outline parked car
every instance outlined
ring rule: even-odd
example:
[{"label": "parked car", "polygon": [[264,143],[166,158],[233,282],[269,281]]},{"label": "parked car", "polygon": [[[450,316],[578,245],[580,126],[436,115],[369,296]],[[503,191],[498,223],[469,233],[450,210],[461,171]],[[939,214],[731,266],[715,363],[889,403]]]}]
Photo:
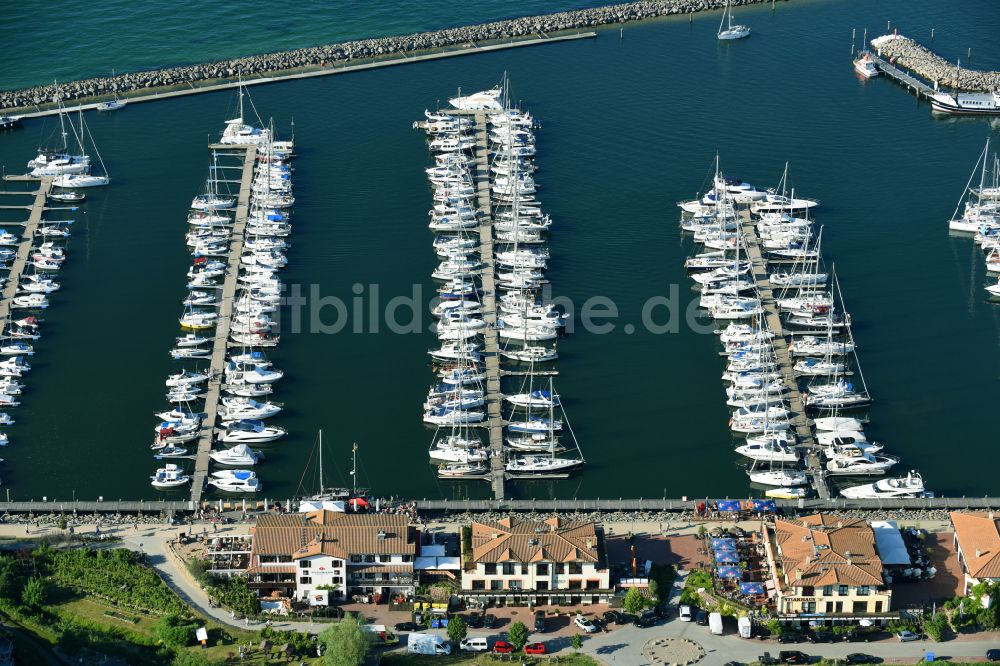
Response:
[{"label": "parked car", "polygon": [[609,610],[604,613],[602,617],[607,624],[622,624],[623,614],[617,611],[613,610]]},{"label": "parked car", "polygon": [[405,632],[416,631],[418,627],[414,622],[402,622],[394,625],[394,629],[397,633],[401,632]]},{"label": "parked car", "polygon": [[870,642],[872,633],[868,632],[862,632],[851,630],[844,635],[844,640],[848,642]]},{"label": "parked car", "polygon": [[696,616],[696,624],[703,626],[708,626],[708,612],[703,609],[698,609]]},{"label": "parked car", "polygon": [[546,616],[544,611],[536,611],[534,615],[534,632],[544,633],[546,630]]},{"label": "parked car", "polygon": [[779,664],[779,660],[775,657],[771,656],[769,652],[766,652],[756,660],[763,666],[773,666]]},{"label": "parked car", "polygon": [[806,634],[807,640],[812,643],[825,643],[833,641],[833,635],[830,631],[820,630],[818,631],[811,631]]},{"label": "parked car", "polygon": [[497,623],[497,617],[491,614],[483,614],[483,626],[488,629],[495,628]]},{"label": "parked car", "polygon": [[653,610],[657,617],[661,619],[668,619],[670,616],[670,610],[668,605],[664,604],[658,604]]},{"label": "parked car", "polygon": [[915,641],[920,640],[920,635],[908,630],[904,630],[898,633],[898,637],[899,641],[904,642]]},{"label": "parked car", "polygon": [[783,631],[778,638],[779,643],[787,644],[796,643],[801,643],[804,639],[803,635],[797,632]]},{"label": "parked car", "polygon": [[880,659],[874,656],[863,653],[851,653],[846,656],[846,664],[875,664],[880,662]]},{"label": "parked car", "polygon": [[988,649],[985,655],[986,659],[990,661],[1000,661],[1000,649]]},{"label": "parked car", "polygon": [[461,640],[459,644],[459,649],[463,651],[486,652],[489,648],[487,638],[479,636],[481,637],[467,637]]},{"label": "parked car", "polygon": [[546,654],[546,648],[544,643],[531,643],[524,646],[523,651],[525,654],[536,655],[542,655]]},{"label": "parked car", "polygon": [[633,625],[640,628],[646,628],[654,626],[658,618],[654,611],[646,611],[634,619]]},{"label": "parked car", "polygon": [[574,619],[574,624],[586,633],[593,633],[598,631],[598,628],[595,623],[581,615],[577,615]]},{"label": "parked car", "polygon": [[468,627],[475,629],[482,628],[484,623],[482,615],[477,613],[472,613],[464,618]]},{"label": "parked car", "polygon": [[796,650],[797,651],[780,651],[778,659],[781,663],[788,664],[805,664],[809,662],[810,657],[804,653]]},{"label": "parked car", "polygon": [[513,644],[505,641],[498,641],[493,645],[493,650],[495,653],[506,654],[513,653],[515,650]]},{"label": "parked car", "polygon": [[689,622],[692,620],[692,611],[691,606],[687,605],[680,605],[678,613],[678,618],[680,621]]}]

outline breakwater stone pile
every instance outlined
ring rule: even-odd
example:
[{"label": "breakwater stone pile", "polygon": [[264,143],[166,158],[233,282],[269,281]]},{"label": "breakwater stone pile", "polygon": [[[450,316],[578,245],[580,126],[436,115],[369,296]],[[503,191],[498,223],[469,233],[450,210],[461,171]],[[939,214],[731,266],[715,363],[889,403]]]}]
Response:
[{"label": "breakwater stone pile", "polygon": [[[289,70],[350,64],[351,61],[473,45],[481,42],[543,36],[549,33],[629,22],[658,17],[691,13],[722,8],[724,0],[643,0],[636,2],[499,21],[401,36],[374,38],[237,58],[208,63],[121,74],[117,76],[92,78],[52,85],[0,92],[0,109],[11,110],[53,103],[59,97],[63,101],[127,94],[136,91],[186,85],[213,80],[270,75]],[[767,3],[772,0],[733,0],[733,6]]]},{"label": "breakwater stone pile", "polygon": [[939,56],[911,39],[895,34],[877,37],[871,40],[872,47],[882,57],[888,59],[895,65],[904,67],[931,82],[945,88],[956,87],[964,91],[991,91],[1000,89],[1000,72],[990,71],[980,71],[963,68],[958,72],[956,65]]}]

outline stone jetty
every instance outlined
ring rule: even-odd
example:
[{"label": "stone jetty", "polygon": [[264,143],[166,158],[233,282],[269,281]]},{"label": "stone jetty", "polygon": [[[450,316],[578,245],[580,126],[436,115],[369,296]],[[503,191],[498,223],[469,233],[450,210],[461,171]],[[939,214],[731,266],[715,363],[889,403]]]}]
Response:
[{"label": "stone jetty", "polygon": [[[563,31],[586,29],[659,17],[698,12],[722,8],[725,0],[643,0],[635,2],[512,19],[401,36],[388,36],[230,59],[204,64],[163,68],[155,70],[126,73],[117,76],[92,78],[50,85],[0,92],[0,109],[10,111],[54,103],[58,97],[63,101],[130,95],[153,90],[235,78],[239,75],[246,77],[272,76],[289,71],[345,65],[360,60],[405,55],[477,44],[546,35]],[[774,0],[731,0],[734,6],[767,3]]]},{"label": "stone jetty", "polygon": [[960,68],[912,40],[896,33],[877,37],[871,40],[871,46],[879,55],[898,67],[903,67],[932,83],[944,88],[957,88],[964,91],[987,91],[1000,90],[1000,72],[992,71],[982,71]]}]

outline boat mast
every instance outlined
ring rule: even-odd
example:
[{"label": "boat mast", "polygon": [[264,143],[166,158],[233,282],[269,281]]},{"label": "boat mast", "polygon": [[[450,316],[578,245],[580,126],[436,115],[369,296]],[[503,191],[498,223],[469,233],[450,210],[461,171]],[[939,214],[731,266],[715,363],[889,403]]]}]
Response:
[{"label": "boat mast", "polygon": [[319,493],[321,497],[325,491],[323,481],[323,474],[322,451],[323,451],[322,444],[322,429],[320,429],[318,435],[318,454],[319,476],[319,484],[320,488]]},{"label": "boat mast", "polygon": [[351,472],[352,484],[352,496],[356,494],[357,485],[356,482],[356,458],[357,446],[356,442],[352,444],[352,468]]},{"label": "boat mast", "polygon": [[[984,150],[977,161],[964,188],[956,205],[956,208],[951,219],[953,222],[957,217],[962,203],[970,189],[971,183],[976,171],[980,165],[981,160],[983,163],[983,167],[985,170],[985,163],[988,157],[988,151],[990,140],[988,136]],[[982,185],[980,185],[980,190],[981,192]]]}]

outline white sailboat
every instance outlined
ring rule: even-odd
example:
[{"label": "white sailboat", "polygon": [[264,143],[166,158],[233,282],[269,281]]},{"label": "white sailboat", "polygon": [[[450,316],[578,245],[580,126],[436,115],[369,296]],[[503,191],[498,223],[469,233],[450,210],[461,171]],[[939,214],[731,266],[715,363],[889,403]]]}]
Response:
[{"label": "white sailboat", "polygon": [[[732,19],[731,6],[729,1],[727,0],[722,18],[717,35],[718,39],[723,41],[740,39],[748,37],[751,32],[749,26],[738,24],[733,26]],[[726,23],[728,19],[728,26]]]}]

